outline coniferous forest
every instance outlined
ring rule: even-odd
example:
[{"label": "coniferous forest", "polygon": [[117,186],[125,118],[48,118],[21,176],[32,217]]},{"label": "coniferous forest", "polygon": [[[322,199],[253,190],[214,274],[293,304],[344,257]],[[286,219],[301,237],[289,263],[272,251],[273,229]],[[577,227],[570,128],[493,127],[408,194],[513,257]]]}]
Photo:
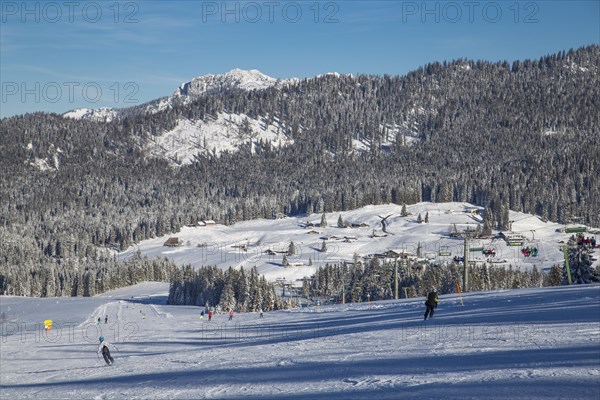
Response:
[{"label": "coniferous forest", "polygon": [[[142,240],[178,231],[180,227],[206,218],[225,224],[283,213],[290,215],[358,208],[368,204],[465,201],[489,208],[496,216],[508,208],[562,223],[573,221],[600,227],[600,86],[598,82],[600,46],[591,46],[513,63],[461,60],[428,64],[404,76],[326,75],[264,90],[230,92],[207,95],[152,114],[141,112],[142,105],[107,123],[68,119],[56,114],[32,113],[0,120],[0,294],[39,296],[91,295],[144,280],[172,281],[172,302],[195,304],[217,300],[214,293],[193,292],[183,284],[186,272],[190,280],[201,280],[203,272],[184,271],[165,260],[149,260],[138,257],[117,261],[111,251],[123,249]],[[175,167],[165,159],[150,157],[144,150],[147,142],[176,126],[178,119],[203,120],[224,112],[278,121],[295,144],[278,148],[262,141],[256,149],[199,156],[191,164]],[[222,289],[240,277],[238,272],[221,272]],[[277,307],[271,299],[250,305],[242,293],[244,308]],[[352,147],[353,139],[369,144],[360,152]],[[390,127],[402,127],[390,142]],[[340,289],[340,285],[328,289],[327,296]],[[541,282],[539,276],[518,278]],[[257,284],[271,296],[272,290],[265,285]],[[51,167],[40,169],[40,160]]]}]

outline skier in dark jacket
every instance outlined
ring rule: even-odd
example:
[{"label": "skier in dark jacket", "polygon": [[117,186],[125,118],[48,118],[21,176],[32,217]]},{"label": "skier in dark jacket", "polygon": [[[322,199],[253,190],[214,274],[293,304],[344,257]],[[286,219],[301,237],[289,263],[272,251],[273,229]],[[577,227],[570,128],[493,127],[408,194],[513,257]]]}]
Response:
[{"label": "skier in dark jacket", "polygon": [[427,299],[425,303],[426,306],[426,310],[424,316],[424,320],[427,320],[428,317],[431,318],[433,317],[434,311],[437,306],[438,301],[438,297],[436,292],[434,288],[427,294]]},{"label": "skier in dark jacket", "polygon": [[101,335],[99,339],[100,343],[98,350],[98,354],[102,353],[104,359],[107,365],[111,365],[115,362],[111,355],[108,347],[109,343]]}]

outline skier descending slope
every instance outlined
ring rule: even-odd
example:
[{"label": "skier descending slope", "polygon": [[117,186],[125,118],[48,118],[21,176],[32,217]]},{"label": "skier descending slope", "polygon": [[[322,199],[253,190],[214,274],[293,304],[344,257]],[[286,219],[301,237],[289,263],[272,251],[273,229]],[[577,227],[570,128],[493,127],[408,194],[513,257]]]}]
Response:
[{"label": "skier descending slope", "polygon": [[102,335],[99,338],[100,344],[97,352],[98,354],[102,353],[104,359],[107,365],[111,365],[115,362],[110,353],[108,340],[107,342]]},{"label": "skier descending slope", "polygon": [[425,315],[424,316],[424,320],[427,320],[428,316],[432,319],[434,312],[434,310],[437,306],[438,301],[438,297],[436,292],[433,288],[428,294],[427,299],[425,303],[426,307]]}]

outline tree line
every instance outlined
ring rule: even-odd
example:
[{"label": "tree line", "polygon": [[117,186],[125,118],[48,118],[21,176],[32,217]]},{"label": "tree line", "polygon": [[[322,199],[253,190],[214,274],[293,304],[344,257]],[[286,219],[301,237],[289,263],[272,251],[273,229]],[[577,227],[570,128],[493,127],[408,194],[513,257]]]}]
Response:
[{"label": "tree line", "polygon": [[[344,302],[362,302],[395,299],[395,263],[382,263],[376,257],[365,264],[327,264],[319,268],[311,278],[304,278],[301,293],[305,299],[320,299],[337,303]],[[569,257],[569,273],[565,261],[564,265],[554,265],[546,272],[534,265],[529,271],[509,266],[491,266],[487,264],[474,264],[469,267],[469,291],[474,292],[507,289],[529,288],[564,285],[569,284],[568,273],[573,284],[600,283],[600,269],[593,268],[590,259],[590,253],[571,246],[568,251]],[[422,269],[416,264],[401,264],[398,268],[398,298],[424,297],[430,290],[436,290],[440,294],[456,293],[464,287],[464,265],[452,262],[431,265]]]},{"label": "tree line", "polygon": [[203,267],[197,270],[188,265],[181,268],[173,277],[169,291],[168,304],[187,305],[195,305],[215,309],[219,311],[235,310],[239,312],[256,312],[260,310],[267,311],[285,308],[290,305],[283,301],[277,293],[274,285],[267,282],[265,276],[260,276],[255,266],[247,273],[242,266],[239,270],[231,267],[225,271],[217,267]]}]

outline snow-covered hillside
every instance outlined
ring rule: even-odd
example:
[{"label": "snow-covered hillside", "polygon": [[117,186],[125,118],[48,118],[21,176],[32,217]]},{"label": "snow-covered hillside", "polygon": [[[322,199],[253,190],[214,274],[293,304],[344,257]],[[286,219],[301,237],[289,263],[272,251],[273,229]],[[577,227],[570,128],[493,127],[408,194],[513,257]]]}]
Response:
[{"label": "snow-covered hillside", "polygon": [[119,117],[119,110],[103,107],[104,108],[92,109],[85,108],[75,109],[67,112],[63,114],[63,117],[74,119],[81,119],[94,121],[99,122],[109,122]]},{"label": "snow-covered hillside", "polygon": [[196,155],[209,155],[217,156],[226,151],[234,152],[239,150],[241,146],[251,146],[253,150],[257,144],[261,142],[265,143],[269,142],[274,147],[278,147],[293,144],[293,140],[285,135],[286,128],[279,125],[277,119],[271,124],[265,119],[256,120],[245,115],[221,113],[215,118],[208,117],[206,121],[200,120],[195,122],[185,119],[179,120],[177,126],[172,130],[152,138],[147,144],[147,152],[155,157],[162,157],[178,165],[187,164],[193,161]]},{"label": "snow-covered hillside", "polygon": [[[3,316],[0,358],[0,394],[3,399],[193,399],[205,398],[290,399],[461,399],[598,399],[600,391],[600,285],[590,285],[473,293],[443,296],[432,320],[423,321],[423,298],[307,308],[266,313],[262,319],[256,313],[236,314],[231,322],[225,315],[215,315],[212,321],[199,320],[200,308],[191,306],[167,306],[164,302],[168,285],[147,283],[91,298],[32,298],[0,297],[0,310]],[[96,352],[100,334],[112,344],[113,366],[107,366]],[[44,333],[43,322],[47,319],[53,319],[53,329]]]},{"label": "snow-covered hillside", "polygon": [[[181,265],[190,264],[197,268],[208,265],[216,265],[224,269],[230,266],[249,268],[257,266],[259,272],[272,281],[282,278],[296,280],[313,274],[319,266],[329,263],[367,261],[375,254],[381,254],[390,250],[400,253],[410,253],[410,258],[425,265],[451,261],[455,257],[462,257],[464,252],[463,239],[449,237],[450,232],[455,226],[458,230],[473,229],[483,221],[475,212],[479,208],[467,203],[420,203],[406,207],[410,216],[401,217],[401,206],[394,204],[364,207],[353,211],[326,213],[327,227],[318,226],[321,221],[322,214],[273,220],[260,220],[241,222],[231,226],[215,225],[183,228],[179,233],[144,241],[119,254],[121,258],[131,257],[137,251],[151,258],[166,257]],[[545,270],[556,264],[563,265],[563,254],[560,247],[568,240],[570,234],[556,232],[565,225],[541,221],[537,216],[511,211],[509,215],[513,233],[524,237],[522,246],[508,246],[505,240],[496,238],[470,240],[469,260],[481,264],[486,263],[530,269],[535,265]],[[293,241],[297,253],[287,256],[290,266],[282,266],[283,256]],[[178,247],[167,247],[163,245],[169,237],[178,237],[182,244]],[[526,256],[521,251],[523,247],[534,247],[538,249],[538,256]],[[356,227],[338,228],[337,223],[340,216],[345,223]],[[386,221],[386,233],[382,231],[381,217],[391,215]],[[419,213],[423,220],[428,213],[429,223],[417,223]],[[485,255],[481,248],[494,250],[494,256]],[[321,251],[324,242],[327,250]],[[593,255],[597,258],[598,249]]]}]

